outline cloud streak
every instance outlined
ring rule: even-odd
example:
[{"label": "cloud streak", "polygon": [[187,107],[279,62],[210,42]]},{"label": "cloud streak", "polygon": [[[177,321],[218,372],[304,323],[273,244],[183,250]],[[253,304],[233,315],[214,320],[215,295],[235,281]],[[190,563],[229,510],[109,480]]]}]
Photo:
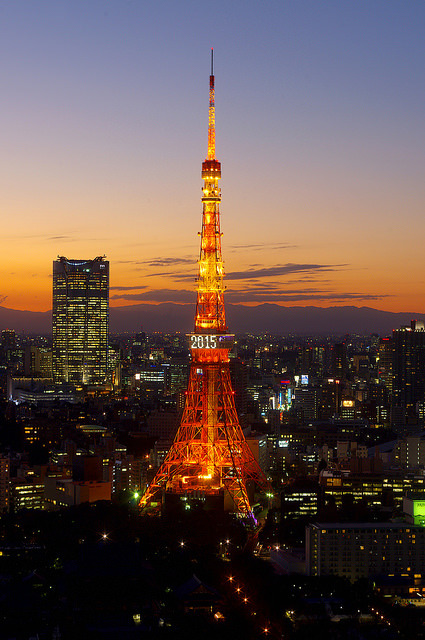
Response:
[{"label": "cloud streak", "polygon": [[237,271],[226,273],[226,280],[237,280],[254,279],[268,277],[286,276],[295,273],[312,273],[336,271],[348,266],[347,264],[326,265],[318,264],[306,264],[289,263],[282,265],[278,265],[270,267],[264,267],[257,269],[250,268],[243,271]]},{"label": "cloud streak", "polygon": [[255,251],[260,250],[284,250],[288,249],[297,248],[298,245],[293,245],[285,243],[259,243],[255,244],[244,244],[230,245],[229,250],[251,250]]},{"label": "cloud streak", "polygon": [[[147,260],[118,260],[114,262],[117,264],[132,264],[141,266],[146,267],[167,267],[175,265],[192,264],[192,265],[196,264],[196,259],[192,257],[160,257]],[[153,275],[152,273],[147,275]]]},{"label": "cloud streak", "polygon": [[197,260],[192,257],[182,257],[178,258],[174,257],[165,257],[163,258],[156,258],[151,260],[139,262],[138,264],[144,264],[147,266],[157,267],[166,266],[178,265],[183,264],[195,264]]},{"label": "cloud streak", "polygon": [[[390,296],[379,294],[369,294],[353,292],[338,292],[315,289],[310,289],[270,290],[255,287],[248,289],[226,291],[225,298],[230,303],[254,304],[269,303],[280,303],[314,301],[327,301],[331,302],[344,301],[364,301],[379,300]],[[197,292],[188,290],[154,289],[154,290],[137,293],[114,294],[111,299],[132,301],[133,302],[149,302],[153,303],[170,302],[182,304],[195,304]]]},{"label": "cloud streak", "polygon": [[141,285],[137,286],[110,286],[109,289],[112,290],[122,291],[135,290],[139,290],[148,288],[145,286],[147,285]]},{"label": "cloud streak", "polygon": [[191,303],[194,304],[196,300],[196,295],[194,291],[184,290],[158,289],[153,290],[140,293],[129,294],[116,294],[110,297],[110,299],[117,299],[138,302],[173,302],[183,304]]},{"label": "cloud streak", "polygon": [[[313,277],[328,272],[334,272],[344,270],[351,265],[345,264],[333,264],[335,265],[300,263],[287,263],[282,265],[277,265],[269,267],[252,268],[260,265],[252,265],[247,269],[240,271],[226,272],[225,276],[226,280],[259,280],[263,278],[272,278],[284,276],[286,277],[295,274],[301,274],[303,277],[303,281],[306,281],[306,277]],[[183,282],[195,279],[197,274],[189,273],[161,272],[157,272],[152,274],[147,274],[149,277],[154,276],[164,276],[171,277],[177,282]]]}]

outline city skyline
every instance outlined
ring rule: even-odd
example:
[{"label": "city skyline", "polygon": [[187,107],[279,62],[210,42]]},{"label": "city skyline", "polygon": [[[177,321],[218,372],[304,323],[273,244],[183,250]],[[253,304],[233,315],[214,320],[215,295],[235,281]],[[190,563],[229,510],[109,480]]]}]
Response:
[{"label": "city skyline", "polygon": [[0,198],[4,219],[0,271],[1,275],[0,304],[8,308],[45,311],[51,308],[51,262],[58,254],[75,258],[106,254],[111,265],[111,306],[166,301],[194,304],[200,222],[200,192],[199,157],[207,154],[205,107],[210,46],[216,51],[217,151],[224,168],[223,193],[223,248],[226,276],[226,302],[327,306],[342,305],[370,306],[389,311],[423,312],[422,242],[424,186],[421,168],[425,159],[422,113],[424,90],[419,66],[425,47],[422,37],[425,6],[392,2],[357,3],[269,2],[260,7],[255,3],[217,3],[214,21],[206,3],[164,1],[148,7],[136,3],[96,2],[83,6],[45,2],[36,6],[27,1],[2,6],[1,47],[9,65],[1,71],[5,91]]}]

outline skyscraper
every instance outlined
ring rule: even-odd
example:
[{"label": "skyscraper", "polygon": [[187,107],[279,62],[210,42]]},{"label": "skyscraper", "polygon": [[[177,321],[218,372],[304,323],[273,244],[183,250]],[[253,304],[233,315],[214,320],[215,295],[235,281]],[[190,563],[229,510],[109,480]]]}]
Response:
[{"label": "skyscraper", "polygon": [[393,331],[393,380],[392,384],[393,398],[392,408],[393,412],[393,420],[403,423],[418,417],[420,405],[425,403],[425,326],[423,322],[412,320],[411,326],[405,326]]},{"label": "skyscraper", "polygon": [[76,384],[102,384],[107,380],[108,360],[109,302],[109,262],[100,257],[90,260],[69,260],[62,256],[53,262],[53,375],[56,382],[66,382]]}]

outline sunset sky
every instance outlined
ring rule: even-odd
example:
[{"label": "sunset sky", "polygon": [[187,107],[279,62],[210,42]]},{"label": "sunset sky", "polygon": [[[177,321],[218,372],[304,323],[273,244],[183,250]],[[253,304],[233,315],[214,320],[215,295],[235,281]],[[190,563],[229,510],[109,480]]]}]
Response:
[{"label": "sunset sky", "polygon": [[111,264],[111,305],[169,301],[194,303],[201,210],[201,163],[207,152],[209,49],[215,50],[217,157],[222,163],[222,231],[228,302],[329,306],[350,304],[394,311],[425,312],[425,126],[425,3],[414,0],[255,0],[154,0],[4,0],[0,5],[1,106],[0,151],[0,304],[13,309],[50,310],[52,261],[60,254],[77,260],[106,254]]}]

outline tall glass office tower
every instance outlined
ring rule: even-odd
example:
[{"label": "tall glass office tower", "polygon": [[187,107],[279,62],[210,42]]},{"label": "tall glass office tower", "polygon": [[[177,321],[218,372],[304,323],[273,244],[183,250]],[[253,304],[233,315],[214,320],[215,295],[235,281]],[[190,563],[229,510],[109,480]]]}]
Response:
[{"label": "tall glass office tower", "polygon": [[53,375],[56,382],[90,385],[102,384],[107,382],[109,317],[109,262],[100,257],[90,260],[69,260],[64,257],[59,257],[53,263]]}]

